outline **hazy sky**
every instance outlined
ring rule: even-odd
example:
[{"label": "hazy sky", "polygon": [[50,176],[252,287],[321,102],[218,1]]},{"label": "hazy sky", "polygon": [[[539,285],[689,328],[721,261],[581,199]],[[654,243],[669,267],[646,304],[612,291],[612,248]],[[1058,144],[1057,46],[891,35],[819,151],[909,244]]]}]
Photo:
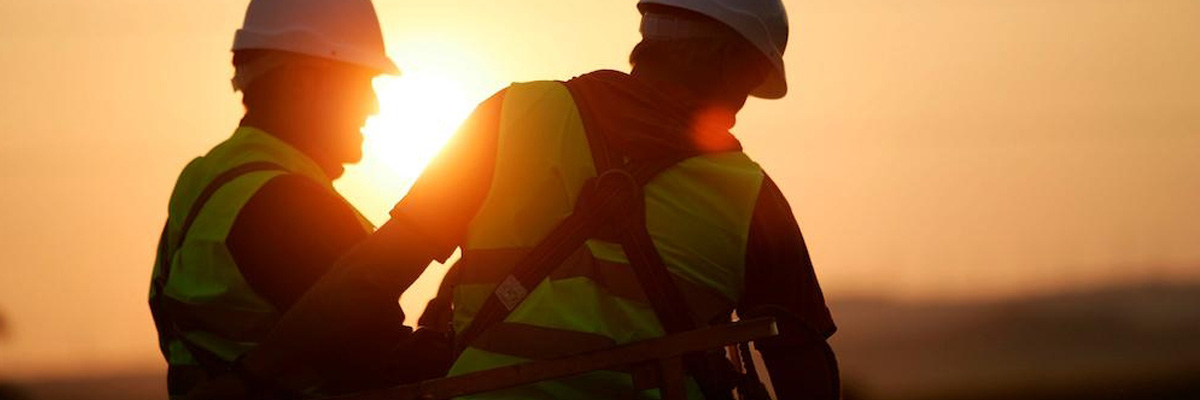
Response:
[{"label": "hazy sky", "polygon": [[[804,230],[828,299],[867,295],[914,299],[986,298],[1150,279],[1200,279],[1200,51],[1200,1],[1192,0],[814,0],[787,1],[793,26],[787,59],[792,92],[784,101],[750,101],[735,130],[749,153],[765,167],[787,194]],[[57,0],[0,0],[0,181],[6,186],[0,193],[0,313],[9,323],[8,339],[0,343],[0,376],[30,376],[72,369],[161,364],[145,300],[156,241],[173,181],[183,165],[232,133],[242,109],[230,87],[229,47],[247,1]],[[480,0],[396,1],[376,1],[390,53],[411,77],[380,83],[384,115],[372,126],[367,159],[338,184],[343,193],[378,223],[412,180],[412,160],[420,160],[470,106],[511,81],[566,78],[599,68],[627,69],[627,52],[638,39],[634,1]],[[403,303],[412,317],[443,269],[435,267]]]}]

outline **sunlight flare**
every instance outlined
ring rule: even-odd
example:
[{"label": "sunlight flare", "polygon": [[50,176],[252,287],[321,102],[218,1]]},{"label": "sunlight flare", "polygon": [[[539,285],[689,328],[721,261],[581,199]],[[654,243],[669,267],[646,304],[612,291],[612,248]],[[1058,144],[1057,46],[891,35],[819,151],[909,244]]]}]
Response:
[{"label": "sunlight flare", "polygon": [[366,157],[377,161],[396,175],[404,185],[406,190],[452,135],[475,105],[461,85],[452,76],[426,70],[406,70],[402,76],[396,77],[384,76],[376,79],[375,84],[380,104],[380,113],[369,120],[364,129]]}]

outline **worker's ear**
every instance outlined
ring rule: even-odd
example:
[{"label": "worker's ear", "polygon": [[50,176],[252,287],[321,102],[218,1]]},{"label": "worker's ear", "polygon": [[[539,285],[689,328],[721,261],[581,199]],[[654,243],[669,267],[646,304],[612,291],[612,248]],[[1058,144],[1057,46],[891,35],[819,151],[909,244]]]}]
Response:
[{"label": "worker's ear", "polygon": [[306,64],[298,64],[290,67],[292,87],[300,94],[312,94],[323,90],[329,83],[328,72],[318,67]]},{"label": "worker's ear", "polygon": [[280,84],[277,92],[280,97],[277,101],[291,104],[291,112],[304,114],[291,116],[294,118],[303,119],[307,117],[318,117],[322,115],[325,102],[329,101],[329,85],[333,84],[329,77],[329,73],[318,66],[309,65],[305,63],[294,63],[281,68]]}]

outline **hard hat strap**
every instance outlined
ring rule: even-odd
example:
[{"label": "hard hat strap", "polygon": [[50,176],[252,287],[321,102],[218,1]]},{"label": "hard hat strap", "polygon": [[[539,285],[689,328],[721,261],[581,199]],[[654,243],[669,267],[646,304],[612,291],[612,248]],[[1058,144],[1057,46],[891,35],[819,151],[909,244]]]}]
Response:
[{"label": "hard hat strap", "polygon": [[342,63],[334,61],[298,54],[276,51],[270,51],[245,64],[237,66],[231,82],[235,91],[244,91],[250,84],[268,74],[285,66],[302,65],[317,68],[328,68]]},{"label": "hard hat strap", "polygon": [[235,74],[231,81],[234,91],[243,91],[254,81],[270,72],[275,70],[283,66],[289,62],[288,57],[276,52],[269,52],[248,63],[236,66],[235,70]]},{"label": "hard hat strap", "polygon": [[640,30],[644,38],[668,40],[706,38],[720,38],[730,36],[729,28],[717,23],[658,13],[645,13],[642,17]]}]

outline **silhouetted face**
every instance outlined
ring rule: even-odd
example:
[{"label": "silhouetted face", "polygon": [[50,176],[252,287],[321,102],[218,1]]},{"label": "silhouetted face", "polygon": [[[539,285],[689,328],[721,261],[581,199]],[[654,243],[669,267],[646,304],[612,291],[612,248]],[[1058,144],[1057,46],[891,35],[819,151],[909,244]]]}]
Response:
[{"label": "silhouetted face", "polygon": [[367,69],[342,66],[332,68],[320,81],[320,85],[314,91],[316,108],[313,114],[321,116],[313,122],[327,134],[327,149],[334,159],[343,163],[355,163],[361,160],[363,139],[361,129],[365,124],[367,119],[378,112],[378,101],[372,83],[376,73]]},{"label": "silhouetted face", "polygon": [[377,71],[331,62],[322,62],[292,66],[300,79],[294,80],[296,87],[288,91],[294,97],[290,102],[301,140],[308,153],[327,168],[337,169],[332,175],[339,176],[341,164],[356,163],[362,159],[363,136],[361,130],[368,118],[378,112],[378,102],[372,83]]}]

